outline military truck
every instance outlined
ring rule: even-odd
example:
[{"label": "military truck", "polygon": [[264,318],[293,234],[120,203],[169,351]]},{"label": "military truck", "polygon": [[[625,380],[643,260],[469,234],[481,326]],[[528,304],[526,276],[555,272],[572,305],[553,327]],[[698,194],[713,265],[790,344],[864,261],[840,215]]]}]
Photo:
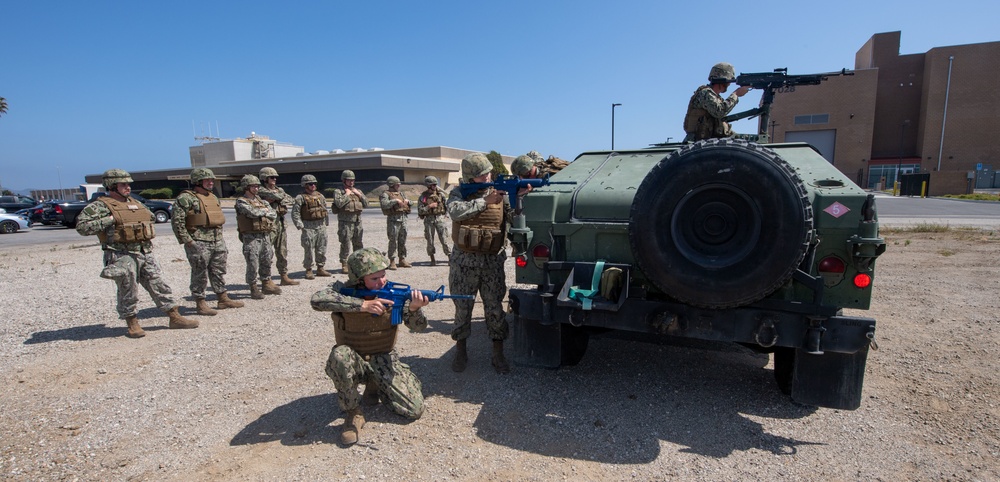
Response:
[{"label": "military truck", "polygon": [[736,343],[772,355],[777,386],[799,404],[855,410],[860,404],[867,355],[875,340],[875,319],[844,314],[844,309],[869,309],[876,260],[886,247],[879,233],[874,196],[863,191],[807,143],[760,144],[734,139],[714,139],[695,143],[664,145],[636,150],[585,152],[552,179],[576,184],[544,186],[526,195],[512,230],[517,282],[509,293],[514,362],[524,366],[551,367],[577,364],[585,353],[590,335],[612,332],[639,334],[641,339],[694,339]]}]

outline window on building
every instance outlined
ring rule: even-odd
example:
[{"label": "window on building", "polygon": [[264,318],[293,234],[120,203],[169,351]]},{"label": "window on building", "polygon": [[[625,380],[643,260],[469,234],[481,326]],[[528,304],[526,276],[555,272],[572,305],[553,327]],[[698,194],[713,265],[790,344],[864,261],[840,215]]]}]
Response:
[{"label": "window on building", "polygon": [[[872,190],[881,189],[885,190],[892,189],[893,184],[897,179],[897,173],[902,174],[920,173],[920,164],[904,164],[898,165],[894,164],[875,165],[869,168],[869,176],[867,188]],[[880,184],[884,181],[884,184]]]},{"label": "window on building", "polygon": [[829,123],[829,114],[812,114],[808,115],[799,115],[794,117],[794,125],[800,125],[825,124]]}]

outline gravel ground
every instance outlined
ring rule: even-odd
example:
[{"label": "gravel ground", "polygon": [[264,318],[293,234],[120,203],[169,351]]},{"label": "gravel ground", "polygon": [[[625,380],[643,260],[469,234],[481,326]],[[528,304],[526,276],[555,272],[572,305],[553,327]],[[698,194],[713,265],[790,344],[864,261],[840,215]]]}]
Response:
[{"label": "gravel ground", "polygon": [[[478,304],[468,370],[460,375],[451,372],[453,304],[439,301],[427,307],[430,329],[420,334],[402,333],[396,348],[422,379],[428,408],[422,419],[408,423],[384,407],[368,408],[361,443],[348,449],[337,445],[342,417],[323,366],[334,340],[328,315],[310,310],[308,298],[329,281],[317,278],[260,301],[250,300],[243,280],[244,264],[234,229],[228,229],[230,289],[248,306],[201,319],[197,330],[167,330],[167,320],[143,292],[140,307],[146,338],[131,341],[114,313],[114,283],[98,278],[101,260],[95,237],[72,244],[41,244],[31,249],[0,247],[3,392],[0,396],[0,478],[11,480],[715,480],[1000,480],[996,361],[998,357],[998,234],[984,231],[885,234],[890,248],[879,261],[872,311],[857,313],[877,318],[879,350],[870,353],[863,404],[856,412],[796,406],[777,391],[768,357],[729,347],[696,348],[632,343],[609,338],[594,339],[578,367],[549,370],[515,367],[510,375],[496,376],[489,364],[489,347]],[[427,266],[421,223],[411,218],[409,245],[414,268],[391,272],[391,280],[431,289],[447,282],[447,266]],[[189,270],[181,245],[162,236],[153,242],[167,281],[184,304],[183,313],[194,313],[187,287]],[[366,243],[386,249],[384,221],[366,217]],[[289,249],[294,278],[301,278],[299,235],[292,231]],[[331,229],[330,253],[339,246]]]}]

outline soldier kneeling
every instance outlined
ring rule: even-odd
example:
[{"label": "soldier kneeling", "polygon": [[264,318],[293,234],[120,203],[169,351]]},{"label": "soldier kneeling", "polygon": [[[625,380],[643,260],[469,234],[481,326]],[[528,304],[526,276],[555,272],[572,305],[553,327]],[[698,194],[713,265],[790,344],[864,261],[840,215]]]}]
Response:
[{"label": "soldier kneeling", "polygon": [[[359,384],[365,384],[365,399],[377,402],[379,397],[397,414],[415,420],[423,414],[424,408],[421,382],[406,364],[402,363],[394,348],[398,325],[391,324],[392,301],[384,299],[363,299],[339,294],[342,287],[370,290],[380,290],[387,284],[386,273],[390,261],[384,255],[371,247],[352,252],[347,261],[349,279],[346,284],[339,281],[314,294],[311,299],[311,306],[318,311],[330,311],[334,325],[336,341],[327,362],[325,371],[335,384],[339,405],[346,414],[340,441],[346,445],[356,444],[365,420],[360,408],[362,397],[359,392]],[[426,328],[427,320],[421,309],[430,301],[417,290],[413,290],[413,295],[404,305],[402,311],[403,324],[413,331],[420,331]]]}]

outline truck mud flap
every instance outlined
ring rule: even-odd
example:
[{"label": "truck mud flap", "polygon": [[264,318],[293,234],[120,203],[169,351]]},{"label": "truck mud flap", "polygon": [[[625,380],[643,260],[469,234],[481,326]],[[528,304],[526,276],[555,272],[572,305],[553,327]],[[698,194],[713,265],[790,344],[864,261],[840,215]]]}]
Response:
[{"label": "truck mud flap", "polygon": [[853,410],[860,406],[866,361],[869,350],[866,346],[854,353],[845,353],[827,352],[821,355],[808,354],[804,349],[795,349],[791,383],[791,399],[802,404],[836,409]]}]

